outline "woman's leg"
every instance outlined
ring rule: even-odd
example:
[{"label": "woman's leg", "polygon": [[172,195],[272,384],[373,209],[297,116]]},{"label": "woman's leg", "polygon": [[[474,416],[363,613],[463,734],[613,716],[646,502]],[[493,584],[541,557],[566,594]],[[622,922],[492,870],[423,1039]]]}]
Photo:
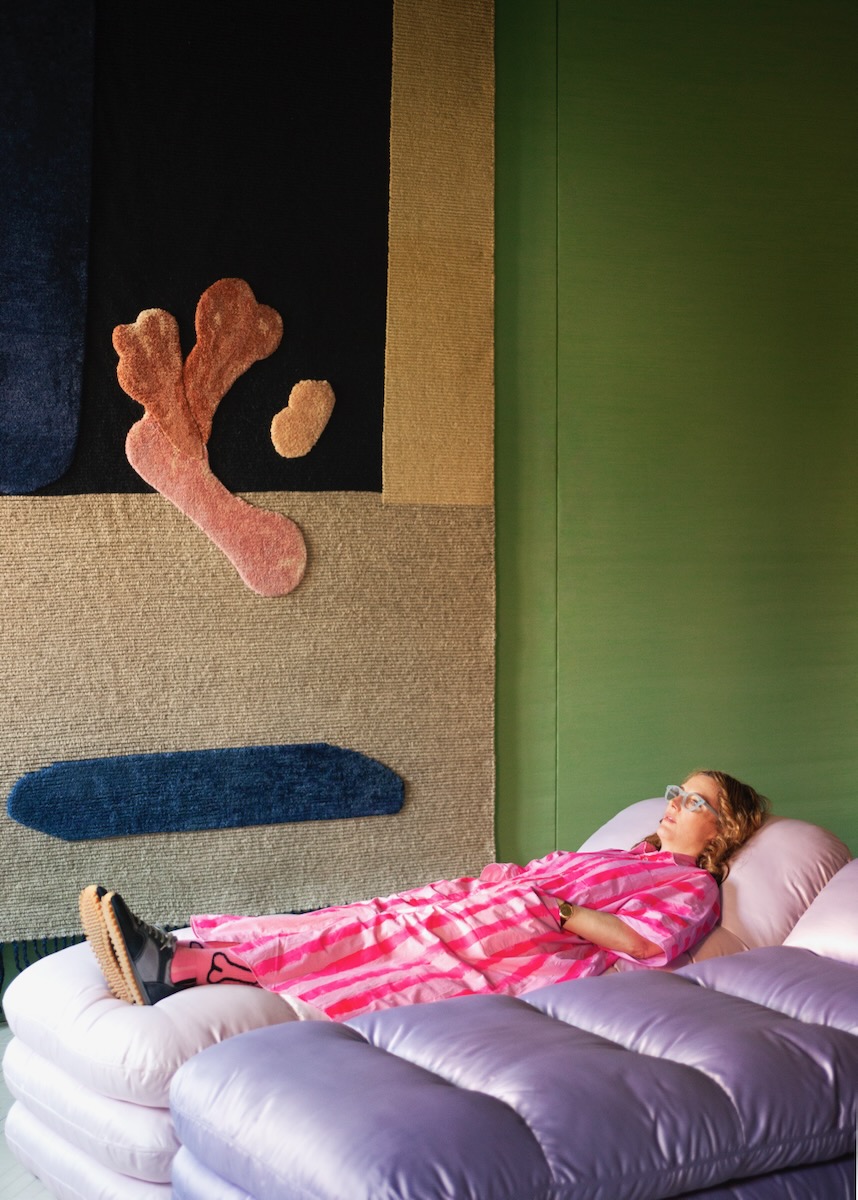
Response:
[{"label": "woman's leg", "polygon": [[185,943],[177,942],[170,969],[171,979],[174,983],[205,985],[230,983],[259,986],[252,970],[230,954],[228,945],[216,945],[203,946],[197,942]]}]

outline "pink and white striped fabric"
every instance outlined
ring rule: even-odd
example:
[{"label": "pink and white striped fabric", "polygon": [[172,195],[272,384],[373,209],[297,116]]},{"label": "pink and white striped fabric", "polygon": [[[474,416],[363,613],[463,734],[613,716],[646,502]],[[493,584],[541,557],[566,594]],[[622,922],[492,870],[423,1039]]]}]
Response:
[{"label": "pink and white striped fabric", "polygon": [[718,885],[688,857],[658,851],[643,842],[630,851],[573,852],[555,851],[524,866],[491,863],[479,877],[442,881],[389,897],[328,908],[307,914],[252,917],[203,915],[191,917],[194,935],[208,947],[226,947],[252,969],[261,986],[313,1005],[335,1020],[398,1005],[432,1001],[461,994],[494,992],[514,995],[569,978],[600,974],[623,956],[600,948],[561,928],[556,907],[563,900],[614,914],[660,948],[660,953],[634,966],[661,967],[689,948],[714,927],[719,914]]}]

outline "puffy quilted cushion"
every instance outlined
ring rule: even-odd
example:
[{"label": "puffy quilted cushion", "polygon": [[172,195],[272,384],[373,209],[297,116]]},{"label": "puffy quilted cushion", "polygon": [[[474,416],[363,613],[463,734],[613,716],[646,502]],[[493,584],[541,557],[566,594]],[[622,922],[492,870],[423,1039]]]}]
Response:
[{"label": "puffy quilted cushion", "polygon": [[3,1000],[5,1016],[15,1036],[77,1081],[83,1087],[120,1100],[167,1108],[169,1083],[177,1068],[200,1050],[249,1029],[296,1020],[294,1012],[281,998],[260,989],[229,985],[187,989],[152,1007],[137,1007],[112,998],[89,946],[84,942],[36,962],[10,983]]},{"label": "puffy quilted cushion", "polygon": [[172,1160],[179,1146],[168,1109],[116,1100],[80,1086],[80,1082],[24,1044],[19,1038],[12,1038],[3,1059],[3,1074],[10,1092],[41,1123],[43,1140],[70,1145],[110,1171],[155,1183],[169,1183]]},{"label": "puffy quilted cushion", "polygon": [[135,1178],[109,1169],[75,1144],[57,1136],[21,1103],[16,1103],[9,1112],[5,1124],[6,1141],[17,1159],[44,1183],[50,1194],[62,1200],[172,1200],[170,1183],[156,1183]]},{"label": "puffy quilted cushion", "polygon": [[840,870],[829,882],[787,937],[785,944],[810,950],[815,953],[858,966],[858,859],[854,859]]},{"label": "puffy quilted cushion", "polygon": [[[858,1016],[854,968],[831,962],[814,985],[807,971],[812,955],[781,947],[695,965],[712,976],[707,987],[684,975],[654,971],[579,980],[539,990],[524,998],[473,996],[364,1014],[347,1025],[308,1023],[257,1031],[206,1051],[178,1071],[171,1093],[173,1117],[185,1151],[241,1193],[287,1200],[376,1200],[380,1195],[410,1200],[455,1196],[516,1200],[650,1200],[852,1153],[858,1077],[858,1037],[842,1028],[828,1028],[717,987],[720,971],[776,954],[775,992],[802,995],[812,1010],[812,993],[838,991],[841,1018],[851,1026]],[[175,1190],[178,1200],[198,1200],[203,1194],[192,1188]]]}]

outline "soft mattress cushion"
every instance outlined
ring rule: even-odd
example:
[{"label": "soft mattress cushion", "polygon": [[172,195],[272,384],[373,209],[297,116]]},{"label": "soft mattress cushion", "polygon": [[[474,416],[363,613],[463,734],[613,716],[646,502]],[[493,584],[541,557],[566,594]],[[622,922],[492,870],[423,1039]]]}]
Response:
[{"label": "soft mattress cushion", "polygon": [[117,1100],[81,1086],[79,1081],[23,1043],[20,1038],[12,1038],[3,1057],[3,1073],[8,1089],[42,1124],[48,1139],[65,1141],[112,1171],[156,1183],[169,1183],[172,1161],[179,1146],[168,1108],[159,1108]]},{"label": "soft mattress cushion", "polygon": [[[375,1200],[379,1197],[493,1196],[496,1200],[653,1199],[852,1153],[858,1085],[858,1038],[845,1030],[797,1020],[763,1004],[701,985],[685,975],[654,971],[571,981],[523,997],[472,996],[366,1014],[346,1024],[307,1023],[258,1031],[207,1050],[176,1072],[170,1106],[182,1145],[200,1164],[250,1196],[276,1195],[279,1200]],[[841,990],[844,1018],[858,1020],[854,968],[817,961],[818,988]],[[810,954],[778,947],[780,988],[785,988],[790,957],[804,978]],[[720,967],[737,960],[721,958],[704,964],[714,977]]]},{"label": "soft mattress cushion", "polygon": [[256,1200],[255,1196],[242,1188],[237,1188],[216,1174],[182,1147],[174,1160],[172,1200]]},{"label": "soft mattress cushion", "polygon": [[295,1012],[279,997],[261,989],[232,985],[189,988],[151,1007],[131,1006],[111,996],[89,945],[82,943],[37,961],[10,983],[3,1000],[6,1019],[16,1037],[73,1078],[82,1087],[118,1099],[166,1109],[170,1081],[177,1068],[200,1050],[240,1033],[262,1026],[295,1021]]},{"label": "soft mattress cushion", "polygon": [[138,1179],[110,1170],[76,1145],[52,1133],[22,1103],[15,1103],[5,1121],[5,1139],[17,1159],[33,1174],[43,1181],[50,1194],[60,1200],[171,1200],[172,1193],[170,1183],[156,1183]]},{"label": "soft mattress cushion", "polygon": [[840,962],[818,957],[811,952],[793,947],[762,947],[751,953],[716,961],[709,960],[684,967],[677,973],[706,987],[765,1006],[779,1013],[803,1022],[829,1026],[858,1036],[858,972]]}]

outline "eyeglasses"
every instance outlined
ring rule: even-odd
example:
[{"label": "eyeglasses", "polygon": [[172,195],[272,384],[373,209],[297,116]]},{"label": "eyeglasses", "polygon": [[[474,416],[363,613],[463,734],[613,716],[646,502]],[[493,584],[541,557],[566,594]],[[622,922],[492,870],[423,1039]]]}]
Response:
[{"label": "eyeglasses", "polygon": [[668,801],[681,800],[682,807],[690,811],[698,811],[705,808],[709,810],[715,817],[720,819],[720,814],[704,797],[697,793],[687,792],[677,785],[671,785],[666,790],[664,799]]}]

